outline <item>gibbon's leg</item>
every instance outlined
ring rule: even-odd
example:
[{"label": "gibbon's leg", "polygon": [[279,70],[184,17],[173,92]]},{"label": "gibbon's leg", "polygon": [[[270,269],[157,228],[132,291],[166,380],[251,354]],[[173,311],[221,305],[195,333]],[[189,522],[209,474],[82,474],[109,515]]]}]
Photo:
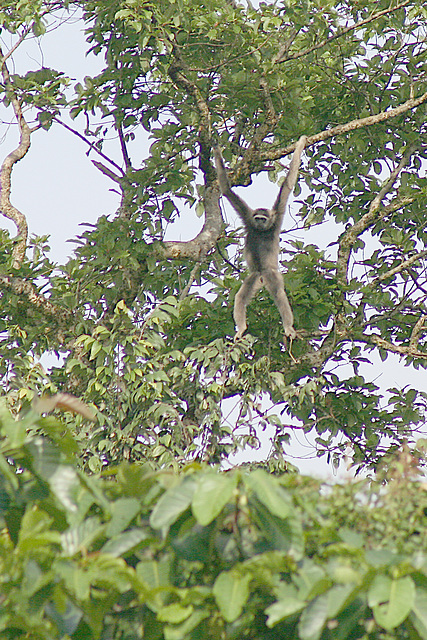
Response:
[{"label": "gibbon's leg", "polygon": [[235,323],[237,328],[237,331],[234,338],[235,341],[242,337],[247,327],[246,318],[246,308],[249,302],[254,295],[262,286],[261,278],[259,272],[253,272],[248,275],[235,297],[233,314]]},{"label": "gibbon's leg", "polygon": [[293,315],[291,307],[284,289],[283,278],[281,274],[278,270],[270,268],[263,271],[261,277],[263,283],[273,298],[276,305],[280,313],[284,329],[285,336],[295,339],[297,335],[293,325]]}]

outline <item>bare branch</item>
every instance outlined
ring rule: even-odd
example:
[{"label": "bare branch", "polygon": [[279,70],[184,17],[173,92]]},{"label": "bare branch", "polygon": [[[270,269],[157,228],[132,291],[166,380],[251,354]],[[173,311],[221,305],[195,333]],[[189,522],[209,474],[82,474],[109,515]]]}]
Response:
[{"label": "bare branch", "polygon": [[199,134],[205,144],[209,144],[211,133],[211,119],[209,107],[200,90],[196,84],[188,79],[186,74],[188,70],[186,65],[177,46],[173,42],[173,50],[175,58],[169,69],[169,76],[175,84],[193,98],[198,111],[201,125]]},{"label": "bare branch", "polygon": [[391,269],[374,280],[371,285],[373,287],[393,276],[396,274],[401,272],[408,268],[417,261],[427,255],[427,250],[424,250],[412,256],[406,260],[402,262],[397,266]]},{"label": "bare branch", "polygon": [[0,47],[1,65],[1,73],[5,87],[11,92],[11,101],[20,133],[20,138],[18,146],[11,152],[7,155],[2,164],[0,171],[0,209],[2,214],[15,223],[19,240],[13,249],[14,267],[19,268],[25,254],[27,244],[28,232],[28,226],[25,216],[12,204],[10,199],[11,191],[11,176],[14,165],[25,156],[30,147],[31,137],[31,131],[23,115],[21,105],[14,93],[6,63],[6,59],[9,54],[4,56]]},{"label": "bare branch", "polygon": [[416,358],[420,358],[427,359],[427,353],[418,350],[414,347],[410,345],[411,346],[406,347],[394,344],[385,340],[379,336],[375,334],[367,335],[363,334],[363,341],[367,344],[372,344],[385,350],[405,356]]},{"label": "bare branch", "polygon": [[260,145],[267,135],[273,131],[277,123],[278,119],[274,107],[269,88],[265,75],[264,73],[260,79],[259,83],[263,98],[265,113],[265,120],[256,129],[252,139],[244,155],[240,165],[240,171],[246,173],[253,162],[254,157],[256,157]]},{"label": "bare branch", "polygon": [[223,229],[223,224],[219,202],[220,191],[216,183],[206,188],[204,200],[205,210],[205,222],[203,228],[194,239],[187,241],[166,241],[162,243],[155,243],[155,251],[164,258],[187,258],[201,262],[210,251],[215,248],[217,240]]},{"label": "bare branch", "polygon": [[[427,101],[427,92],[417,98],[411,98],[397,107],[388,110],[371,116],[350,121],[350,122],[332,127],[312,136],[307,137],[306,148],[312,145],[330,138],[347,133],[350,131],[365,127],[374,125],[400,115],[417,107]],[[262,151],[259,156],[259,160],[264,163],[270,161],[279,159],[295,151],[296,143],[293,143],[285,147]],[[236,174],[240,175],[243,173],[239,170]]]},{"label": "bare branch", "polygon": [[131,163],[127,148],[125,139],[121,125],[120,124],[117,128],[123,157],[126,169],[132,168],[131,167]]},{"label": "bare branch", "polygon": [[64,122],[58,117],[55,117],[54,120],[55,121],[74,135],[78,137],[86,144],[90,147],[90,149],[96,153],[100,156],[107,162],[117,169],[124,176],[124,171],[117,163],[112,160],[96,147],[96,145],[88,140],[84,135]]},{"label": "bare branch", "polygon": [[196,278],[200,265],[196,263],[193,268],[190,274],[189,279],[186,285],[180,294],[179,298],[180,302],[182,300],[187,296],[190,289]]},{"label": "bare branch", "polygon": [[421,316],[416,323],[412,331],[409,343],[409,349],[415,349],[417,348],[421,333],[424,327],[424,323],[426,319],[426,315],[421,315]]},{"label": "bare branch", "polygon": [[119,177],[112,171],[106,167],[100,162],[93,160],[92,159],[92,164],[102,173],[118,184],[121,184],[121,178]]}]

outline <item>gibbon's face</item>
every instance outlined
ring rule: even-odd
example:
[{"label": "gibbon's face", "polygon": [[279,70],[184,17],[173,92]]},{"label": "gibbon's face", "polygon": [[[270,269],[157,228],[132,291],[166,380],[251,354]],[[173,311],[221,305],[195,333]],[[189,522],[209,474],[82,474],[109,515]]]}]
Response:
[{"label": "gibbon's face", "polygon": [[275,214],[273,210],[263,208],[259,208],[254,211],[252,218],[253,227],[260,230],[267,230],[271,228],[274,224],[275,220]]}]

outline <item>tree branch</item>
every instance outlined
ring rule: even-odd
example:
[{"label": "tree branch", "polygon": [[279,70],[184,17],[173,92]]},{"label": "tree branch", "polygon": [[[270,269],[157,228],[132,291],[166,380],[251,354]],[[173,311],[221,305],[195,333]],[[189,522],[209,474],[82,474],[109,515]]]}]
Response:
[{"label": "tree branch", "polygon": [[417,261],[427,255],[427,250],[424,250],[412,256],[395,267],[378,277],[369,285],[373,288],[377,286],[382,282],[393,276],[398,273],[399,273],[408,268]]},{"label": "tree branch", "polygon": [[[344,124],[338,125],[307,138],[306,148],[321,141],[361,128],[374,125],[395,117],[417,107],[427,101],[427,92],[417,98],[411,98],[397,107],[364,118],[356,119]],[[281,159],[294,151],[296,146],[296,142],[285,147],[262,151],[259,157],[260,162],[264,163],[270,161]],[[236,173],[237,177],[242,173],[238,170]]]},{"label": "tree branch", "polygon": [[398,354],[403,356],[407,356],[415,358],[420,358],[427,359],[427,353],[419,351],[415,347],[411,345],[407,347],[396,345],[392,343],[385,340],[379,336],[375,334],[367,335],[363,334],[363,338],[361,341],[381,348],[387,351]]},{"label": "tree branch", "polygon": [[20,133],[20,138],[18,146],[5,157],[0,170],[0,208],[3,215],[15,223],[19,240],[13,248],[14,267],[18,269],[23,260],[26,250],[28,234],[28,226],[25,216],[12,204],[10,199],[11,191],[11,176],[14,165],[25,156],[30,147],[31,139],[31,131],[23,115],[21,105],[14,92],[6,62],[6,60],[10,52],[4,56],[0,47],[1,65],[1,73],[5,87],[10,91],[11,101]]},{"label": "tree branch", "polygon": [[64,307],[60,307],[54,304],[47,298],[38,292],[37,288],[31,283],[21,278],[6,276],[0,276],[0,288],[19,296],[25,296],[30,303],[36,308],[55,318],[59,324],[69,323],[70,317],[72,317],[72,312]]},{"label": "tree branch", "polygon": [[379,217],[383,217],[387,211],[383,211],[379,216],[377,215],[383,199],[393,186],[401,171],[409,160],[417,145],[411,145],[407,150],[379,192],[371,202],[368,212],[346,230],[342,235],[339,244],[336,273],[338,282],[343,286],[347,285],[348,265],[352,247],[357,239],[364,231],[375,223]]},{"label": "tree branch", "polygon": [[204,197],[205,213],[205,222],[202,229],[196,237],[191,240],[185,241],[167,241],[160,243],[154,243],[154,248],[161,257],[173,259],[180,258],[186,258],[198,261],[202,261],[210,250],[215,248],[217,240],[223,229],[223,224],[219,200],[220,194],[218,185],[216,183],[206,188]]},{"label": "tree branch", "polygon": [[285,57],[286,49],[282,54],[279,50],[275,63],[281,63],[300,58],[310,53],[327,45],[331,42],[345,35],[350,32],[371,22],[378,18],[398,10],[409,4],[411,0],[405,0],[394,7],[388,8],[378,12],[365,19],[362,20],[355,24],[340,30],[339,32],[328,38],[326,38],[322,41],[300,52],[295,53]]},{"label": "tree branch", "polygon": [[178,47],[173,42],[173,50],[175,58],[169,69],[169,75],[175,85],[192,97],[199,114],[200,123],[199,134],[200,156],[200,167],[204,175],[205,187],[204,203],[205,211],[205,222],[201,231],[194,239],[182,242],[178,241],[169,241],[161,243],[156,243],[156,252],[166,258],[188,258],[198,261],[202,261],[210,250],[214,248],[223,227],[223,223],[219,201],[220,192],[216,179],[216,174],[210,162],[211,132],[211,119],[209,107],[198,86],[187,77],[188,70],[182,58]]},{"label": "tree branch", "polygon": [[124,170],[116,163],[112,160],[96,147],[96,145],[88,140],[84,135],[64,122],[58,117],[52,119],[70,132],[74,135],[80,138],[83,142],[89,146],[91,150],[98,154],[100,156],[107,162],[117,169],[124,176]]}]

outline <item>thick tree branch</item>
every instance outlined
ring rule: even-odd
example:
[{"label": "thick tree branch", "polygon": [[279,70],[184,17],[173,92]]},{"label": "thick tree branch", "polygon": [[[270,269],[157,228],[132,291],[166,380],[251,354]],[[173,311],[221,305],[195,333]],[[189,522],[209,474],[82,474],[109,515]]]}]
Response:
[{"label": "thick tree branch", "polygon": [[18,146],[11,152],[7,155],[2,164],[0,171],[0,209],[2,214],[13,222],[16,226],[19,239],[13,250],[14,267],[18,269],[22,262],[25,254],[27,244],[28,232],[28,226],[25,216],[12,204],[10,199],[11,191],[11,176],[14,165],[25,156],[30,147],[31,137],[31,131],[23,115],[21,105],[14,93],[6,63],[9,53],[4,56],[0,47],[1,67],[1,73],[5,87],[10,93],[10,98],[18,125],[20,134],[20,138]]},{"label": "thick tree branch", "polygon": [[59,324],[69,323],[72,314],[70,310],[56,305],[43,295],[39,293],[36,287],[31,283],[21,278],[8,276],[0,276],[0,288],[16,295],[25,297],[31,305],[48,315],[54,317]]},{"label": "thick tree branch", "polygon": [[204,198],[205,214],[205,223],[199,234],[192,240],[183,242],[177,241],[168,241],[161,244],[156,244],[156,251],[166,258],[188,258],[198,261],[202,261],[210,250],[214,248],[223,227],[223,223],[219,201],[219,190],[216,180],[216,173],[213,169],[209,160],[211,141],[211,119],[209,107],[197,85],[187,77],[188,70],[177,46],[174,44],[174,53],[175,59],[169,70],[169,74],[175,85],[192,97],[199,114],[200,125],[199,132],[200,156],[200,167],[205,177],[205,194]]},{"label": "thick tree branch", "polygon": [[278,119],[274,107],[269,88],[265,75],[264,73],[260,79],[260,89],[262,93],[265,113],[265,120],[256,129],[252,139],[246,151],[240,164],[240,171],[243,173],[247,173],[254,160],[257,156],[260,145],[267,135],[273,131],[277,123]]},{"label": "thick tree branch", "polygon": [[367,335],[364,334],[361,341],[367,344],[371,344],[380,348],[384,350],[404,356],[427,359],[427,352],[418,351],[417,347],[411,345],[406,347],[404,346],[396,345],[390,342],[385,340],[379,336],[375,334]]},{"label": "thick tree branch", "polygon": [[168,241],[161,243],[155,243],[155,251],[164,258],[186,258],[198,261],[202,261],[210,250],[214,249],[217,241],[223,229],[223,224],[219,201],[220,194],[218,185],[216,183],[211,186],[206,188],[204,200],[205,210],[205,222],[203,228],[194,239],[187,241]]},{"label": "thick tree branch", "polygon": [[[398,116],[417,107],[427,101],[427,92],[417,98],[411,98],[397,107],[388,110],[365,118],[356,119],[344,124],[338,125],[307,138],[306,148],[314,144],[345,133],[365,127],[377,124]],[[259,160],[263,163],[280,159],[290,154],[295,150],[296,142],[285,147],[263,150],[259,155]],[[239,170],[234,174],[237,178],[244,173]]]},{"label": "thick tree branch", "polygon": [[187,94],[193,98],[199,114],[200,122],[200,128],[199,135],[205,144],[209,145],[211,134],[211,119],[209,107],[196,83],[190,81],[187,75],[189,72],[185,63],[177,46],[173,43],[173,51],[175,59],[169,69],[169,75],[172,80],[179,88],[184,90]]},{"label": "thick tree branch", "polygon": [[412,331],[411,336],[409,342],[409,349],[416,349],[421,335],[423,331],[424,323],[426,319],[426,315],[421,315],[421,316],[416,323]]},{"label": "thick tree branch", "polygon": [[417,261],[427,255],[427,250],[423,250],[400,263],[400,264],[378,277],[371,283],[371,287],[374,288],[383,282],[396,274],[401,272],[408,268]]}]

